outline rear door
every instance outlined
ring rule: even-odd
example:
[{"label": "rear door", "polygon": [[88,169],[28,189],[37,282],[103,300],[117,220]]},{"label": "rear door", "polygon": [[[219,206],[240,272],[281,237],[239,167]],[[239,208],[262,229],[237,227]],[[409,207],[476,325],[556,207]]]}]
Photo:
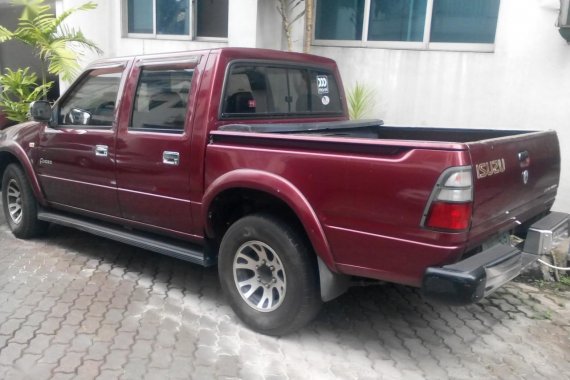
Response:
[{"label": "rear door", "polygon": [[560,171],[560,156],[558,140],[554,131],[521,133],[517,135],[468,143],[473,165],[474,193],[474,203],[471,234],[472,238],[489,234],[490,230],[498,231],[512,228],[552,206],[557,190]]},{"label": "rear door", "polygon": [[118,196],[123,217],[143,227],[148,226],[168,232],[190,234],[192,227],[190,192],[190,170],[191,122],[193,115],[191,104],[195,98],[196,91],[197,69],[201,55],[192,55],[167,62],[148,59],[139,59],[134,65],[131,78],[135,79],[129,85],[126,91],[129,112],[124,115],[118,135],[116,148]]},{"label": "rear door", "polygon": [[35,163],[40,182],[47,198],[52,204],[114,216],[119,216],[115,172],[115,160],[116,110],[127,64],[125,61],[92,68],[84,73],[74,85],[58,102],[55,108],[56,119],[40,133],[38,159]]}]

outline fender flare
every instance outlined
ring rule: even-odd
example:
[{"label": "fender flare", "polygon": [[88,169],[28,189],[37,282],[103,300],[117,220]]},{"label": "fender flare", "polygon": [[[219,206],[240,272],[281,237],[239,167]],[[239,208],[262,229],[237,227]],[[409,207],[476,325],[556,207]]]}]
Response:
[{"label": "fender flare", "polygon": [[26,175],[35,197],[38,203],[43,206],[47,206],[47,203],[39,182],[35,173],[30,159],[20,145],[15,144],[11,144],[0,148],[0,153],[7,153],[11,155],[16,158],[16,159],[23,169]]},{"label": "fender flare", "polygon": [[214,234],[213,228],[209,220],[208,215],[211,204],[216,197],[225,190],[240,188],[261,191],[269,194],[279,199],[287,204],[300,220],[318,257],[332,270],[336,272],[336,266],[328,240],[314,210],[301,191],[290,182],[284,178],[268,172],[251,169],[238,169],[233,171],[226,173],[215,180],[206,190],[203,199],[201,216],[206,230],[206,234],[210,236]]}]

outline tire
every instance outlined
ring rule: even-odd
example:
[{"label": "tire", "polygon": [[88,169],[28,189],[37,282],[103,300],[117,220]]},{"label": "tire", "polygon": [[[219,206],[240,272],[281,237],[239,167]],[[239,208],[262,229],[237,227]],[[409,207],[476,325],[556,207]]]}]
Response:
[{"label": "tire", "polygon": [[47,229],[48,223],[41,221],[37,219],[37,213],[38,209],[36,200],[25,174],[20,166],[16,164],[11,164],[7,166],[2,179],[2,202],[6,221],[12,232],[17,238],[24,239],[29,239],[37,236],[43,233]]},{"label": "tire", "polygon": [[256,214],[244,217],[236,222],[228,229],[221,242],[218,267],[221,286],[233,310],[244,323],[252,329],[263,334],[278,336],[285,335],[302,327],[311,321],[318,313],[322,304],[320,294],[317,262],[308,242],[298,231],[279,219],[267,214]]}]

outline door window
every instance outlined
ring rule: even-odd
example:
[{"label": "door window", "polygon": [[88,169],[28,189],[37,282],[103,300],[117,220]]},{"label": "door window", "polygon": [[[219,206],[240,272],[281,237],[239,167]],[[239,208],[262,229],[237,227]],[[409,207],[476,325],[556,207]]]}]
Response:
[{"label": "door window", "polygon": [[184,128],[186,112],[193,74],[193,69],[142,69],[136,92],[132,117],[129,129],[134,130],[173,133],[182,133]]},{"label": "door window", "polygon": [[68,126],[102,126],[111,128],[114,120],[115,109],[122,73],[122,68],[114,69],[96,69],[89,72],[64,100],[59,108],[58,115],[58,124]]}]

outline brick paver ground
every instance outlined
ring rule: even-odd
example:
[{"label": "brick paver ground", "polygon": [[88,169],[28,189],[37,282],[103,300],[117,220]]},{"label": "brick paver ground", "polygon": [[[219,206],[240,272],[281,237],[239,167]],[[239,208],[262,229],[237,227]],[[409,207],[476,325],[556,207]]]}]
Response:
[{"label": "brick paver ground", "polygon": [[4,220],[0,216],[0,379],[141,379],[338,379],[561,379],[570,377],[570,301],[568,297],[543,293],[523,284],[511,284],[480,304],[461,308],[435,306],[423,301],[414,289],[389,285],[354,288],[340,298],[326,305],[315,322],[293,335],[277,339],[256,334],[242,326],[222,297],[215,269],[207,269],[54,225],[43,240],[19,241],[12,236]]}]

